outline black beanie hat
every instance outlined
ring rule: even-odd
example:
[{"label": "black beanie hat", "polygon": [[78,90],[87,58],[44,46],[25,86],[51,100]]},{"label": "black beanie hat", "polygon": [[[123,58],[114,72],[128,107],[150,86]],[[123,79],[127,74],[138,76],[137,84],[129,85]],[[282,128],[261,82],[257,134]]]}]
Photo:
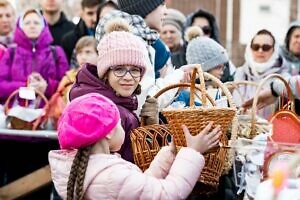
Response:
[{"label": "black beanie hat", "polygon": [[118,0],[118,3],[120,10],[133,15],[138,15],[144,18],[151,12],[156,9],[159,5],[163,3],[166,0]]}]

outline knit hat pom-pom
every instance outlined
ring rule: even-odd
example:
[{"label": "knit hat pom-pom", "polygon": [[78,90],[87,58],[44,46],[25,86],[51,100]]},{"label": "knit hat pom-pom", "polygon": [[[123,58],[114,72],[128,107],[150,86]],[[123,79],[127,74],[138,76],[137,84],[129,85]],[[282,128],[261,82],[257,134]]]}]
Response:
[{"label": "knit hat pom-pom", "polygon": [[119,18],[114,18],[116,19],[109,20],[106,25],[105,28],[105,33],[110,33],[116,31],[120,31],[131,32],[131,29],[129,24],[125,19]]},{"label": "knit hat pom-pom", "polygon": [[197,26],[191,26],[193,27],[189,27],[186,32],[185,35],[186,42],[187,40],[188,42],[197,37],[201,36],[205,35],[204,34],[201,28]]}]

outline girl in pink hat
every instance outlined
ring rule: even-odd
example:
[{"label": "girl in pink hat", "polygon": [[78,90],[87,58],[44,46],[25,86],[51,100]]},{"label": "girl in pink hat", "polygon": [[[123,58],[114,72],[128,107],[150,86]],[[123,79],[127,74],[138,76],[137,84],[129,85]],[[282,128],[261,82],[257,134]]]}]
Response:
[{"label": "girl in pink hat", "polygon": [[187,143],[187,147],[182,147],[177,154],[173,143],[169,146],[163,147],[152,162],[149,168],[144,173],[135,165],[121,158],[115,153],[120,149],[124,141],[125,135],[124,131],[121,125],[119,109],[111,100],[97,93],[90,93],[77,98],[70,103],[66,108],[60,119],[58,127],[58,139],[62,150],[54,150],[49,152],[49,160],[52,178],[56,189],[63,199],[88,199],[92,200],[107,199],[128,199],[132,200],[137,199],[185,199],[192,190],[200,174],[205,162],[204,158],[202,154],[210,148],[218,144],[220,133],[220,127],[218,126],[210,132],[213,123],[209,123],[206,128],[202,130],[200,134],[192,136],[186,126],[182,125]]},{"label": "girl in pink hat", "polygon": [[141,92],[140,83],[147,69],[146,58],[145,52],[147,52],[145,45],[142,42],[140,38],[129,32],[130,28],[128,23],[120,18],[109,22],[106,27],[107,33],[100,41],[97,48],[98,52],[98,58],[97,67],[87,64],[78,72],[75,83],[70,92],[70,100],[71,100],[88,93],[95,92],[103,95],[109,98],[116,104],[120,111],[122,127],[125,131],[125,141],[120,151],[121,156],[126,160],[133,162],[133,154],[129,135],[132,129],[139,127],[139,117],[133,112],[137,110],[138,102],[136,95]]}]

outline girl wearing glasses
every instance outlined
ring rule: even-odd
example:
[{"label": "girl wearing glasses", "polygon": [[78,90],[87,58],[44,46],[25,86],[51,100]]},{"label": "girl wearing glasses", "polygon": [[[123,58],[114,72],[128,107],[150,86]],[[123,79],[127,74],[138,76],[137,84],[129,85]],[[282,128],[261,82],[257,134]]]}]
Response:
[{"label": "girl wearing glasses", "polygon": [[[272,33],[265,29],[263,29],[258,31],[247,46],[245,52],[245,61],[244,65],[238,68],[235,75],[235,81],[244,81],[242,80],[250,81],[258,83],[264,78],[270,74],[275,73],[282,75],[286,78],[291,77],[288,71],[288,67],[286,61],[283,57],[279,55],[279,46]],[[256,90],[255,86],[248,85],[239,88],[239,95],[237,91],[233,94],[237,105],[240,106],[242,102],[241,97],[242,95],[245,100],[254,96]],[[270,111],[275,110],[270,107],[259,112],[258,114],[263,117],[267,118],[272,112]]]},{"label": "girl wearing glasses", "polygon": [[122,126],[125,131],[125,140],[120,151],[119,152],[124,160],[133,162],[133,158],[129,134],[131,130],[139,126],[139,120],[134,112],[137,108],[138,104],[136,95],[140,93],[140,86],[139,84],[145,74],[146,68],[145,56],[146,48],[141,39],[129,32],[129,24],[120,18],[107,22],[106,29],[106,34],[100,41],[97,48],[98,52],[98,61],[97,67],[87,64],[78,72],[75,83],[70,92],[70,100],[91,92],[99,93],[111,99],[118,107],[121,117]]}]

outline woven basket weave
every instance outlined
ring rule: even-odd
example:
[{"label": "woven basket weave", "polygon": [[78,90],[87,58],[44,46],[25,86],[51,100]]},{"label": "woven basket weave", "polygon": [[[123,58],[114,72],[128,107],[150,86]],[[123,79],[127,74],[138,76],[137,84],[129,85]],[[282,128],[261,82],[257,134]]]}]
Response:
[{"label": "woven basket weave", "polygon": [[[172,135],[168,125],[161,125],[159,124],[144,126],[144,120],[142,117],[141,122],[141,126],[137,128],[132,130],[130,136],[135,164],[142,170],[145,171],[149,166],[151,162],[162,147],[168,145],[167,135]],[[181,83],[177,84],[171,85],[165,88],[165,89],[184,88],[189,87],[192,85],[189,83]],[[215,103],[211,97],[207,96],[211,104],[215,106]],[[200,87],[196,86],[197,90],[201,92]]]},{"label": "woven basket weave", "polygon": [[[217,125],[221,125],[222,134],[219,141],[223,144],[228,144],[228,139],[226,135],[228,128],[231,124],[236,113],[236,109],[229,91],[220,80],[211,75],[207,73],[203,73],[200,66],[195,65],[195,69],[192,78],[192,82],[190,90],[190,107],[188,108],[172,110],[163,110],[162,113],[166,118],[172,133],[176,146],[186,146],[186,142],[183,131],[181,125],[185,124],[188,128],[191,134],[194,135],[199,134],[206,126],[209,121],[214,121],[213,127],[214,129]],[[205,166],[199,178],[199,181],[211,186],[216,187],[219,182],[219,178],[222,174],[225,165],[226,159],[227,150],[223,148],[218,148],[216,151],[208,153],[204,155],[205,159]],[[206,105],[206,95],[205,82],[204,75],[206,79],[209,79],[216,83],[221,88],[228,99],[230,106],[229,108],[221,108],[213,106],[208,108]],[[198,73],[200,80],[201,97],[203,106],[199,107],[195,107],[194,100],[195,88],[196,72]],[[159,97],[163,93],[167,91],[163,89],[153,97]]]},{"label": "woven basket weave", "polygon": [[156,124],[156,125],[143,126],[132,130],[130,135],[132,146],[135,164],[143,171],[145,171],[149,166],[152,161],[162,146],[164,146],[168,145],[167,136],[172,134],[171,133],[167,125],[160,125]]},{"label": "woven basket weave", "polygon": [[[267,133],[271,130],[272,126],[270,122],[267,120],[263,118],[256,115],[256,110],[252,109],[250,113],[243,110],[240,110],[240,111],[237,117],[238,119],[238,137],[252,139],[257,135],[261,133]],[[224,83],[229,89],[233,94],[234,90],[238,94],[237,98],[241,98],[240,99],[243,104],[246,100],[244,95],[243,95],[245,91],[242,91],[247,87],[252,87],[256,89],[256,91],[259,86],[259,83],[250,81],[235,81],[231,82],[228,82]],[[252,119],[252,114],[251,112],[254,112],[256,118]],[[254,127],[252,127],[252,121],[254,120],[255,121]]]},{"label": "woven basket weave", "polygon": [[[211,80],[219,85],[229,100],[230,108],[215,108],[216,104],[212,98],[206,93],[205,88],[201,89],[199,85],[195,85],[195,82],[191,83],[183,83],[171,85],[158,92],[154,97],[157,98],[163,93],[171,89],[179,87],[188,87],[192,88],[191,95],[195,89],[201,92],[201,97],[202,103],[206,104],[207,99],[213,107],[209,108],[195,107],[193,113],[200,111],[200,115],[196,117],[198,120],[191,121],[197,125],[184,123],[190,128],[191,135],[192,134],[198,133],[207,125],[208,121],[215,121],[214,126],[220,123],[223,134],[220,139],[221,142],[226,145],[228,144],[228,140],[226,133],[228,126],[232,123],[232,132],[230,138],[233,142],[237,137],[237,119],[235,115],[236,110],[230,93],[226,87],[216,78],[210,74],[204,73],[204,77],[202,73],[201,83],[204,83],[204,78]],[[133,129],[130,136],[132,144],[134,159],[135,163],[144,171],[148,168],[151,162],[162,146],[164,146],[168,143],[166,139],[168,134],[173,135],[174,142],[176,142],[177,135],[182,134],[178,137],[185,139],[182,132],[175,131],[171,128],[168,128],[172,125],[164,125],[154,124],[156,125],[143,126]],[[205,188],[201,186],[201,193],[208,193],[215,190],[219,182],[219,178],[222,173],[225,173],[231,169],[234,151],[222,148],[218,148],[217,150],[211,151],[204,155],[206,164],[199,178],[200,181],[205,184]],[[188,116],[180,115],[179,123],[183,123],[184,118],[190,118],[190,112]],[[204,115],[212,116],[210,110],[217,111],[215,117],[208,117]],[[182,144],[177,138],[178,143],[176,145],[178,150]],[[195,80],[196,72],[195,70],[192,80]],[[229,117],[227,120],[221,119]],[[180,126],[178,130],[183,130]],[[190,110],[193,108],[189,108],[185,110]],[[229,115],[223,114],[225,113],[230,113]],[[198,127],[197,124],[201,124]],[[194,105],[193,103],[189,105]]]}]

